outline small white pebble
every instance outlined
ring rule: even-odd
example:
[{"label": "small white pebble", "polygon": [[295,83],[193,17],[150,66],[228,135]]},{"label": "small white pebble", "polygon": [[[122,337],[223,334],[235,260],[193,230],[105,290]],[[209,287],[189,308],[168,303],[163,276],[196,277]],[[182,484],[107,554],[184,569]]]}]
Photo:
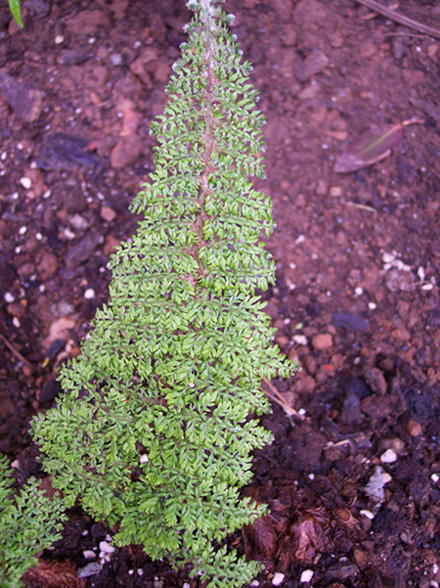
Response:
[{"label": "small white pebble", "polygon": [[306,414],[306,410],[304,408],[300,408],[298,411],[298,413],[300,416],[304,416]]},{"label": "small white pebble", "polygon": [[88,559],[92,559],[96,557],[96,553],[91,550],[86,550],[82,552],[84,553],[83,554],[84,558]]},{"label": "small white pebble", "polygon": [[355,296],[360,296],[362,295],[364,291],[362,287],[356,287],[354,291]]},{"label": "small white pebble", "polygon": [[95,291],[91,288],[90,288],[86,290],[84,294],[84,297],[89,300],[94,298],[95,296]]},{"label": "small white pebble", "polygon": [[19,196],[18,192],[14,192],[16,193],[13,193],[11,197],[13,200],[17,200],[19,197]]},{"label": "small white pebble", "polygon": [[297,267],[295,263],[293,263],[293,262],[289,264],[289,267],[292,269],[296,269],[296,267]]},{"label": "small white pebble", "polygon": [[32,184],[32,182],[30,178],[26,177],[23,177],[19,179],[20,183],[26,190],[29,190],[31,188]]},{"label": "small white pebble", "polygon": [[89,532],[88,530],[84,530],[82,533],[82,536],[87,536]]},{"label": "small white pebble", "polygon": [[305,241],[305,237],[302,233],[301,235],[299,235],[295,242],[297,244],[299,244]]},{"label": "small white pebble", "polygon": [[138,576],[142,576],[144,573],[143,569],[142,568],[138,568],[137,571]]},{"label": "small white pebble", "polygon": [[383,483],[385,484],[391,481],[392,481],[392,476],[386,472],[382,472],[382,475],[381,475]]},{"label": "small white pebble", "polygon": [[96,42],[96,38],[95,37],[91,37],[88,39],[88,43],[90,44],[94,44]]},{"label": "small white pebble", "polygon": [[110,554],[114,552],[115,551],[115,547],[111,546],[108,542],[104,541],[101,541],[99,544],[99,551],[105,554]]},{"label": "small white pebble", "polygon": [[55,44],[58,45],[62,44],[64,41],[64,36],[62,35],[57,35],[54,40]]},{"label": "small white pebble", "polygon": [[131,575],[129,576],[133,575],[134,571],[135,570],[130,569],[129,571],[128,569],[128,575]]},{"label": "small white pebble", "polygon": [[0,157],[1,160],[4,161],[7,159],[7,152],[3,152]]},{"label": "small white pebble", "polygon": [[438,563],[434,563],[432,567],[432,572],[435,576],[437,574],[439,570],[439,566],[436,564]]},{"label": "small white pebble", "polygon": [[372,302],[369,302],[368,304],[368,308],[371,310],[375,310],[377,307],[376,303]]},{"label": "small white pebble", "polygon": [[22,150],[24,149],[22,148],[24,148],[22,143],[20,141],[17,145],[17,149]]},{"label": "small white pebble", "polygon": [[11,467],[15,469],[19,469],[20,465],[18,460],[14,460],[11,464]]},{"label": "small white pebble", "polygon": [[272,580],[272,585],[276,586],[280,586],[284,580],[285,579],[285,575],[279,572],[276,572]]},{"label": "small white pebble", "polygon": [[382,259],[384,263],[388,264],[392,263],[395,259],[395,255],[394,254],[385,252],[382,256]]},{"label": "small white pebble", "polygon": [[431,580],[430,582],[430,586],[433,588],[439,588],[439,584],[435,580]]},{"label": "small white pebble", "polygon": [[309,583],[311,580],[314,574],[314,573],[312,570],[308,569],[306,570],[304,570],[301,575],[300,580],[301,583]]},{"label": "small white pebble", "polygon": [[46,288],[44,284],[41,284],[39,287],[39,291],[41,292],[45,292]]},{"label": "small white pebble", "polygon": [[[250,585],[251,587],[256,588],[259,586],[259,582],[257,580],[253,580]],[[188,583],[188,588],[189,588],[189,584]],[[185,586],[183,587],[185,588]]]},{"label": "small white pebble", "polygon": [[[183,588],[190,588],[190,584],[187,582],[185,582],[182,587]],[[251,585],[252,587],[252,582]]]},{"label": "small white pebble", "polygon": [[6,292],[4,296],[4,298],[7,303],[11,303],[15,301],[15,297],[11,294],[12,293]]},{"label": "small white pebble", "polygon": [[429,291],[433,289],[433,284],[431,283],[427,283],[429,284],[425,284],[420,288],[425,291]]},{"label": "small white pebble", "polygon": [[397,455],[393,449],[388,449],[381,455],[380,460],[383,463],[393,463],[397,461]]},{"label": "small white pebble", "polygon": [[140,456],[140,463],[147,463],[149,460],[148,456],[144,454]]},{"label": "small white pebble", "polygon": [[439,481],[440,477],[437,473],[433,473],[431,476],[431,480],[435,483],[437,483]]},{"label": "small white pebble", "polygon": [[12,322],[13,324],[16,328],[20,328],[21,324],[18,318],[16,317],[14,317]]},{"label": "small white pebble", "polygon": [[370,520],[373,520],[375,515],[370,511],[364,509],[360,511],[360,514],[364,516]]},{"label": "small white pebble", "polygon": [[19,246],[18,245],[15,249],[15,253],[18,254],[21,252],[21,247]]},{"label": "small white pebble", "polygon": [[43,198],[46,199],[50,197],[52,192],[51,191],[49,188],[48,190],[46,190],[43,194]]},{"label": "small white pebble", "polygon": [[423,267],[424,266],[419,266],[417,270],[417,274],[421,282],[424,282],[425,278],[425,271]]},{"label": "small white pebble", "polygon": [[308,477],[309,477],[309,479],[313,481],[315,479],[315,475],[314,473],[310,473]]},{"label": "small white pebble", "polygon": [[36,239],[40,241],[40,240],[44,239],[43,238],[42,234],[38,232],[37,234],[36,232]]},{"label": "small white pebble", "polygon": [[27,231],[27,227],[26,226],[22,226],[21,228],[20,226],[19,233],[20,235],[24,235]]},{"label": "small white pebble", "polygon": [[293,339],[294,342],[300,345],[306,346],[308,342],[307,339],[308,338],[304,335],[298,334],[300,335],[294,335],[292,339]]}]

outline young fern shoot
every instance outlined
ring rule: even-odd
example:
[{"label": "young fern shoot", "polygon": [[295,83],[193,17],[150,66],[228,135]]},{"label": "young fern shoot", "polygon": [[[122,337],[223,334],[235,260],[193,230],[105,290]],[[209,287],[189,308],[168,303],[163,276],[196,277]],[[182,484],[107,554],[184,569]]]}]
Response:
[{"label": "young fern shoot", "polygon": [[116,544],[141,544],[153,559],[166,556],[176,567],[192,563],[192,575],[198,575],[213,588],[237,588],[252,579],[260,566],[222,548],[213,548],[230,533],[266,513],[266,508],[240,496],[240,488],[251,480],[252,451],[271,441],[271,434],[250,417],[271,410],[260,387],[261,379],[290,375],[293,368],[271,343],[274,331],[255,288],[266,289],[274,280],[274,263],[259,236],[272,233],[271,201],[253,187],[248,176],[265,177],[261,154],[264,149],[260,131],[264,116],[255,108],[257,93],[248,81],[251,65],[241,60],[241,51],[227,27],[231,19],[213,0],[193,0],[187,4],[196,14],[187,28],[189,36],[167,88],[168,100],[163,114],[152,124],[151,131],[156,135],[155,170],[130,207],[144,216],[131,242],[123,243],[109,262],[113,272],[109,302],[97,312],[89,338],[82,343],[82,355],[61,369],[60,380],[64,392],[58,407],[35,419],[32,429],[41,449],[44,467],[70,506],[78,499],[86,511],[114,527]]}]

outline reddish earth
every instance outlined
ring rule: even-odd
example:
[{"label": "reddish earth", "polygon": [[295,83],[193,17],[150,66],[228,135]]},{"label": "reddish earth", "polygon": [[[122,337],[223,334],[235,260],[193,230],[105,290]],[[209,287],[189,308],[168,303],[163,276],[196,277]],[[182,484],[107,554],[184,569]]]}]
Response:
[{"label": "reddish earth", "polygon": [[[225,9],[236,14],[236,33],[246,56],[254,65],[252,81],[261,93],[261,107],[266,115],[267,181],[260,186],[273,198],[277,230],[268,245],[277,262],[277,286],[265,295],[281,348],[303,368],[292,381],[273,382],[284,400],[303,417],[289,416],[278,404],[264,422],[275,434],[275,443],[256,454],[253,485],[245,491],[269,503],[272,514],[230,541],[249,555],[263,560],[267,570],[256,580],[265,588],[280,580],[285,588],[310,585],[316,588],[434,588],[440,584],[440,415],[439,402],[440,328],[439,285],[440,257],[440,41],[381,17],[354,1],[230,0]],[[50,407],[59,391],[54,379],[57,364],[76,353],[97,307],[106,300],[109,277],[106,265],[113,246],[133,233],[137,222],[128,212],[128,205],[153,164],[149,123],[165,103],[164,87],[185,36],[181,30],[189,15],[182,0],[89,0],[75,1],[24,0],[24,31],[11,22],[6,0],[0,0],[0,451],[16,462],[19,482],[38,472],[37,452],[27,431],[31,416]],[[109,531],[77,511],[72,512],[61,542],[43,556],[47,566],[27,586],[77,586],[74,571],[87,565],[82,552],[96,547]],[[172,572],[164,562],[152,563],[137,549],[118,549],[98,573],[84,581],[91,587],[182,588],[188,577]],[[385,160],[351,173],[336,174],[334,164],[349,142],[367,127],[401,122],[417,116],[424,123],[404,128],[401,142]],[[440,8],[433,0],[400,0],[397,12],[428,25],[439,26]],[[46,568],[61,561],[64,568]]]}]

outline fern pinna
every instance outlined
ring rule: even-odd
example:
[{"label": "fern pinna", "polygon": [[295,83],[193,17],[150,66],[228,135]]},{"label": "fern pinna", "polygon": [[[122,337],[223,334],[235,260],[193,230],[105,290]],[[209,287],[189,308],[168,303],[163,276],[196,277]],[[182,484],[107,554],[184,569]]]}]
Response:
[{"label": "fern pinna", "polygon": [[189,35],[167,87],[168,100],[163,114],[150,127],[157,139],[154,174],[132,203],[132,211],[144,214],[133,240],[122,244],[109,263],[113,273],[108,304],[98,311],[89,337],[82,343],[82,355],[61,369],[60,380],[64,393],[58,407],[34,420],[33,430],[43,453],[43,464],[71,506],[77,498],[85,510],[115,528],[117,545],[141,544],[152,558],[167,557],[176,566],[192,563],[192,574],[198,574],[213,587],[235,588],[250,580],[259,568],[257,562],[247,562],[225,548],[213,549],[231,532],[263,515],[265,507],[240,496],[240,488],[251,480],[252,451],[271,441],[271,434],[249,416],[271,410],[260,388],[261,379],[290,374],[291,368],[272,345],[273,330],[255,288],[264,289],[274,281],[274,263],[259,238],[272,232],[271,201],[253,187],[248,176],[264,176],[261,154],[264,149],[260,131],[264,116],[255,108],[257,93],[248,81],[251,65],[240,58],[242,53],[228,27],[232,18],[211,0],[189,1],[188,5],[196,14],[187,28]]}]

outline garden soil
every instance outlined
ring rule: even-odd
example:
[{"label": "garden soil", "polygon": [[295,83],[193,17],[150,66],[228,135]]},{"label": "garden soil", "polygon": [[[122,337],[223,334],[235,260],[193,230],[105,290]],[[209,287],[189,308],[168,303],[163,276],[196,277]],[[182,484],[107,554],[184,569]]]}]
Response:
[{"label": "garden soil", "polygon": [[[267,244],[276,261],[277,285],[263,295],[276,330],[276,343],[302,367],[291,381],[272,381],[273,414],[262,419],[275,436],[273,444],[255,454],[253,482],[243,493],[270,504],[271,514],[229,540],[240,552],[261,560],[266,568],[253,585],[328,588],[434,588],[440,585],[440,306],[440,40],[381,16],[354,0],[227,0],[226,9],[236,15],[235,31],[246,56],[254,65],[251,80],[261,94],[260,106],[265,115],[267,181],[256,184],[273,199],[276,231]],[[88,331],[95,312],[107,299],[110,274],[106,267],[113,248],[135,231],[137,222],[127,207],[153,168],[153,138],[149,134],[149,122],[162,111],[166,98],[164,88],[185,37],[182,26],[190,17],[183,0],[23,0],[24,30],[12,23],[6,0],[0,2],[0,447],[13,463],[19,484],[32,474],[44,478],[28,428],[32,416],[53,406],[60,391],[54,375],[60,363],[78,354],[81,339]],[[111,543],[112,530],[90,519],[79,508],[72,510],[61,541],[41,556],[43,564],[28,576],[27,587],[194,588],[200,584],[185,573],[172,571],[165,561],[152,563],[139,548],[119,548],[99,560],[99,543]],[[352,141],[376,126],[376,152],[369,165],[344,174],[335,172],[335,163],[344,151],[366,163]],[[424,25],[440,27],[440,5],[432,0],[401,0],[391,8]],[[419,123],[403,127],[402,136],[389,152],[380,139],[388,126],[412,119]],[[79,579],[76,573],[95,561],[95,574]]]}]

